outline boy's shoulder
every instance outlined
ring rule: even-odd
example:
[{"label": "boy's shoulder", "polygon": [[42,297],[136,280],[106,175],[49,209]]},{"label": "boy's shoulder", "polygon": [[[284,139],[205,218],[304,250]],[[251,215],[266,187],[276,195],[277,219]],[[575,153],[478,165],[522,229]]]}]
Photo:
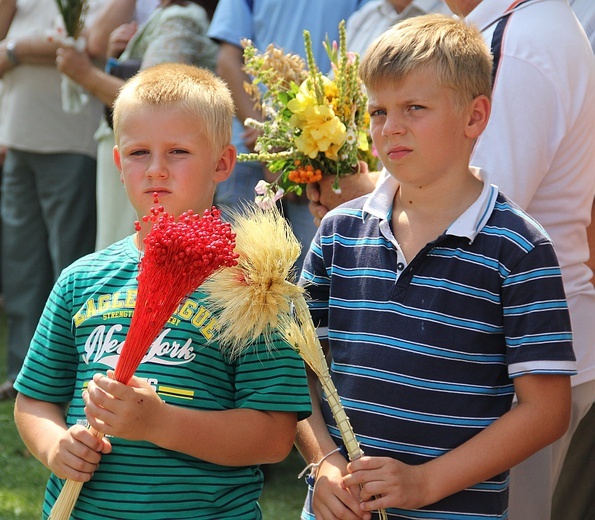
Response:
[{"label": "boy's shoulder", "polygon": [[131,235],[106,247],[106,248],[93,252],[81,257],[73,262],[62,271],[60,278],[71,278],[79,276],[87,276],[91,273],[97,272],[98,269],[112,269],[121,268],[123,264],[132,262],[136,265],[140,260],[138,251],[135,247]]},{"label": "boy's shoulder", "polygon": [[347,201],[334,208],[325,215],[321,223],[328,223],[340,221],[347,219],[352,219],[356,218],[363,219],[364,213],[364,208],[366,201],[370,198],[371,194],[367,194]]},{"label": "boy's shoulder", "polygon": [[486,226],[493,228],[495,227],[504,231],[512,233],[516,233],[529,240],[534,244],[545,242],[551,242],[551,238],[541,224],[537,222],[534,218],[503,193],[499,191],[492,213],[487,221]]}]

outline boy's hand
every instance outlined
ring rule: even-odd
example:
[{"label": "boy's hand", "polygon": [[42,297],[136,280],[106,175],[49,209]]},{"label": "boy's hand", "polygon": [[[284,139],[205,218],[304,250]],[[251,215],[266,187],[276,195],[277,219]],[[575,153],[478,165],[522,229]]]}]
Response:
[{"label": "boy's hand", "polygon": [[90,430],[81,425],[75,425],[65,431],[48,455],[48,468],[61,479],[70,479],[81,482],[86,482],[91,479],[99,464],[102,453],[111,453],[111,445],[108,440],[96,438]]},{"label": "boy's hand", "polygon": [[372,511],[383,508],[396,507],[407,509],[416,509],[426,504],[425,497],[427,490],[427,484],[422,465],[418,466],[412,466],[388,457],[364,457],[348,463],[347,470],[351,473],[343,478],[343,487],[360,486],[361,507],[362,511]]},{"label": "boy's hand", "polygon": [[371,519],[371,514],[360,510],[359,488],[349,489],[343,485],[343,477],[346,472],[347,461],[338,453],[326,459],[318,469],[312,504],[314,514],[317,520],[367,520]]},{"label": "boy's hand", "polygon": [[147,440],[147,433],[159,422],[159,413],[165,404],[148,382],[135,377],[126,385],[101,374],[95,374],[86,391],[83,395],[86,405],[85,410],[89,423],[95,428],[105,434],[129,440]]}]

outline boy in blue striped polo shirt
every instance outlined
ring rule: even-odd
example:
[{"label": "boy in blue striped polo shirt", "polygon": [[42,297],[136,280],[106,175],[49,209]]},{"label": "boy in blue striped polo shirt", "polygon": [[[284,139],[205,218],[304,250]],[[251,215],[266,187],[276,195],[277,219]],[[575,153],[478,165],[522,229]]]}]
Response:
[{"label": "boy in blue striped polo shirt", "polygon": [[[21,436],[32,453],[53,472],[47,485],[42,518],[47,518],[66,478],[85,482],[71,517],[79,520],[262,519],[258,501],[264,484],[259,465],[284,460],[293,445],[297,421],[310,413],[310,401],[303,361],[290,345],[277,339],[273,350],[262,339],[245,346],[242,356],[232,359],[217,343],[217,320],[200,289],[187,296],[152,343],[129,386],[102,375],[115,366],[127,334],[136,300],[138,267],[143,241],[152,224],[143,222],[138,233],[81,259],[65,269],[52,290],[16,385],[18,392],[14,413]],[[229,176],[235,162],[235,148],[230,144],[233,101],[225,84],[208,70],[181,64],[162,64],[143,70],[122,88],[114,106],[115,159],[128,196],[139,216],[150,214],[157,191],[160,203],[171,216],[191,210],[200,215],[211,207],[216,184]],[[107,436],[101,442],[85,427],[87,422]]]},{"label": "boy in blue striped polo shirt", "polygon": [[575,371],[570,322],[559,267],[550,239],[539,225],[490,184],[488,173],[468,165],[474,142],[489,122],[492,58],[478,30],[442,15],[424,15],[399,23],[374,41],[361,62],[360,73],[368,91],[372,138],[383,164],[391,174],[370,194],[343,204],[324,217],[307,257],[301,279],[309,291],[311,314],[332,355],[332,377],[366,456],[350,463],[339,453],[332,453],[341,440],[326,401],[313,396],[315,410],[311,418],[299,424],[297,443],[306,461],[318,464],[315,489],[311,489],[301,519],[372,518],[372,512],[384,507],[390,519],[507,519],[508,469],[561,436],[569,423],[570,377]]}]

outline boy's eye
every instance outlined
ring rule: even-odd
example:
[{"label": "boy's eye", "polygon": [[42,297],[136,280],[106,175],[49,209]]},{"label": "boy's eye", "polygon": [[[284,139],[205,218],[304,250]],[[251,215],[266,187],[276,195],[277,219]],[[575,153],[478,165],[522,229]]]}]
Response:
[{"label": "boy's eye", "polygon": [[187,154],[188,152],[187,150],[181,149],[175,149],[170,153],[177,154]]},{"label": "boy's eye", "polygon": [[423,109],[424,107],[420,105],[411,105],[408,107],[410,111],[418,111]]},{"label": "boy's eye", "polygon": [[146,150],[135,150],[129,153],[131,154],[128,155],[135,156],[140,156],[145,154],[148,153]]},{"label": "boy's eye", "polygon": [[370,111],[370,117],[381,116],[382,116],[386,115],[386,111],[383,109],[375,109]]}]

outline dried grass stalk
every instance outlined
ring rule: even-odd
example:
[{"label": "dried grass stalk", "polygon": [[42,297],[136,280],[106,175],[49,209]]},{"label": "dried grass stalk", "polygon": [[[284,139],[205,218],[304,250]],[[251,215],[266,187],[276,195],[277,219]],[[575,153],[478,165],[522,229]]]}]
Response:
[{"label": "dried grass stalk", "polygon": [[[307,306],[304,291],[290,280],[294,263],[299,256],[300,246],[288,223],[276,208],[262,209],[255,205],[248,205],[232,215],[236,241],[237,265],[220,271],[203,284],[209,304],[218,312],[219,328],[218,342],[233,358],[241,355],[243,349],[262,334],[270,345],[273,332],[277,331],[296,351],[316,375],[324,391],[350,460],[360,458],[363,453],[330,375],[328,364]],[[378,510],[382,520],[387,518],[385,510]]]}]

